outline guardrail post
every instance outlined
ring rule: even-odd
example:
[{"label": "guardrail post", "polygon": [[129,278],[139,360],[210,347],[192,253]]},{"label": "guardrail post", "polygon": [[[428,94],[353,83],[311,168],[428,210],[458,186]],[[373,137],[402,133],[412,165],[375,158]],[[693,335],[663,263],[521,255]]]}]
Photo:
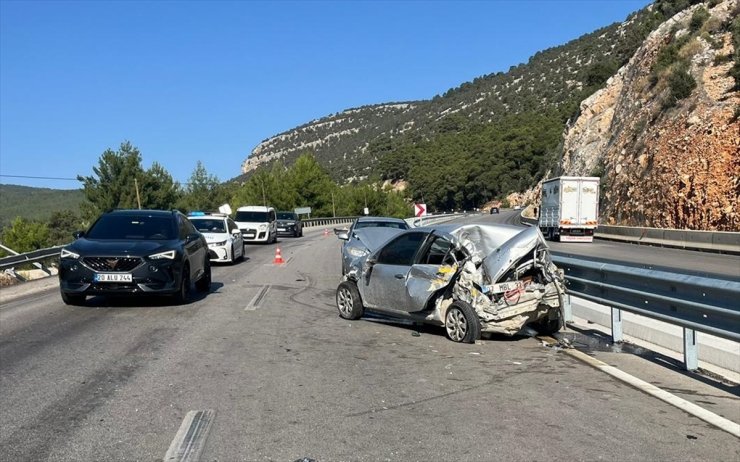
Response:
[{"label": "guardrail post", "polygon": [[694,329],[683,328],[684,350],[684,362],[686,370],[693,371],[698,368],[698,356],[697,333]]},{"label": "guardrail post", "polygon": [[565,323],[573,322],[573,316],[572,311],[571,298],[570,294],[565,294],[563,301],[563,314]]},{"label": "guardrail post", "polygon": [[614,343],[619,343],[623,341],[622,309],[611,308],[611,322],[612,338]]}]

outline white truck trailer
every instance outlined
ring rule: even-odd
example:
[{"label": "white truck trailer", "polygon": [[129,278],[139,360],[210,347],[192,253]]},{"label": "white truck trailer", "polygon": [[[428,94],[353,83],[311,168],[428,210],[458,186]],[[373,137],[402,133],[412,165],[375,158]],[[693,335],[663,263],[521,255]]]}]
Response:
[{"label": "white truck trailer", "polygon": [[600,177],[583,177],[565,176],[551,179],[543,182],[538,224],[543,234],[550,240],[555,240],[577,242],[592,242],[594,232],[598,225],[599,195]]}]

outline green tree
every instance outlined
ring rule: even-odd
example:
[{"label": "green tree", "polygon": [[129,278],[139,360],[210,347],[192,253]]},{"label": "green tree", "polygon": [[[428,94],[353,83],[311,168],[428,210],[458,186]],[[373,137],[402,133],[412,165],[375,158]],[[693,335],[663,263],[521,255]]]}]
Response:
[{"label": "green tree", "polygon": [[17,252],[22,253],[48,247],[50,246],[50,235],[48,226],[44,223],[18,217],[12,221],[11,226],[4,229],[2,235],[2,240],[3,244]]},{"label": "green tree", "polygon": [[72,234],[76,231],[82,230],[85,227],[79,214],[72,210],[68,210],[53,212],[48,222],[49,240],[51,245],[61,245],[71,242],[73,238]]},{"label": "green tree", "polygon": [[217,210],[217,208],[227,202],[229,198],[226,194],[227,187],[221,184],[216,176],[209,174],[201,161],[198,161],[195,169],[192,173],[187,183],[183,189],[183,193],[177,203],[177,208],[187,211],[199,210],[210,211]]},{"label": "green tree", "polygon": [[307,206],[312,208],[313,212],[318,216],[331,216],[332,210],[331,194],[334,184],[329,175],[319,164],[311,153],[305,153],[298,158],[292,167],[288,172],[287,179],[287,186],[293,189],[298,201],[297,206]]},{"label": "green tree", "polygon": [[[155,162],[150,170],[145,171],[142,166],[142,158],[139,150],[127,141],[122,143],[117,151],[107,149],[101,156],[98,162],[98,166],[93,168],[94,175],[77,177],[83,184],[83,190],[86,200],[81,206],[83,218],[88,219],[93,219],[103,211],[116,208],[137,208],[140,199],[142,208],[157,208],[168,209],[173,207],[178,196],[176,187],[173,182],[171,177],[162,166]],[[137,200],[137,183],[139,198]]]}]

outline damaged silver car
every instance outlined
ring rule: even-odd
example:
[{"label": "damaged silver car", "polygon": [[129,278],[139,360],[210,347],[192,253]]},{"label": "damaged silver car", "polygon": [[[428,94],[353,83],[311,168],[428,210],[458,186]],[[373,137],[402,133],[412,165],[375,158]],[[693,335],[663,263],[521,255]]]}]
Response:
[{"label": "damaged silver car", "polygon": [[[547,245],[538,227],[522,228],[505,225],[442,225],[410,229],[394,236],[376,248],[369,248],[352,260],[336,292],[336,303],[341,317],[352,320],[361,318],[366,310],[444,327],[449,338],[454,341],[471,343],[480,338],[482,332],[515,335],[528,325],[542,334],[552,334],[563,326],[564,279],[561,271],[552,263]],[[356,231],[363,243],[378,242],[364,233],[375,233],[377,229],[369,228]]]}]

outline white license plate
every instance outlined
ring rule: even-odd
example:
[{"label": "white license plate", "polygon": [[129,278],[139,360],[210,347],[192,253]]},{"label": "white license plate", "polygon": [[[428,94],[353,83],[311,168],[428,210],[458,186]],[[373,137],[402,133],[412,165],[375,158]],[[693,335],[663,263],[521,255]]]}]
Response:
[{"label": "white license plate", "polygon": [[504,282],[495,284],[489,287],[489,291],[495,293],[501,293],[506,292],[517,289],[520,289],[524,287],[524,283],[521,281],[510,281],[508,282]]},{"label": "white license plate", "polygon": [[132,275],[129,273],[96,273],[94,278],[96,282],[132,282]]},{"label": "white license plate", "polygon": [[286,228],[278,228],[278,231],[286,231]]}]

